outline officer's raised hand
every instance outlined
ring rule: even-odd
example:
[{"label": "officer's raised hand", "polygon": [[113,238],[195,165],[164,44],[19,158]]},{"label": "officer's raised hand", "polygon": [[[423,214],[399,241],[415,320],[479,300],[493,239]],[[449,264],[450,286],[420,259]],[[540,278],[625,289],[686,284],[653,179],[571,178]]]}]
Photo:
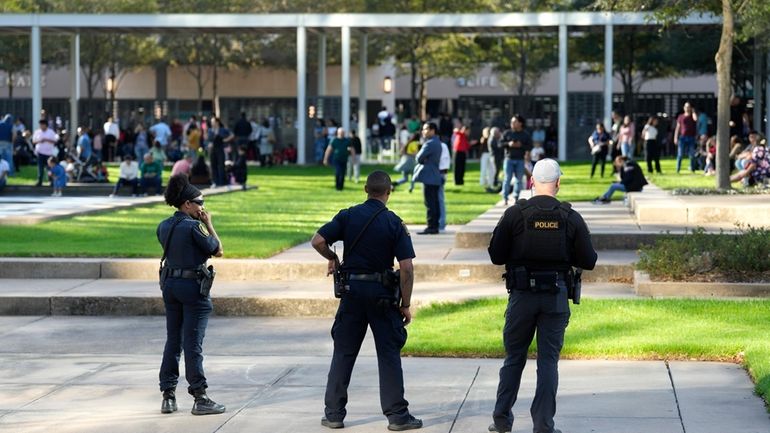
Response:
[{"label": "officer's raised hand", "polygon": [[328,259],[328,265],[327,276],[331,275],[337,270],[340,265],[339,259],[338,258],[335,253],[334,259]]}]

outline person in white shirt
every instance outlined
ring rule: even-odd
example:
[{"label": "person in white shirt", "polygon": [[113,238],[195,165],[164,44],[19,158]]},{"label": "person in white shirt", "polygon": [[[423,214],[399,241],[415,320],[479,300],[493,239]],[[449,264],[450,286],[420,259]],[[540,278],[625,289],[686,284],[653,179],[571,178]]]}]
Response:
[{"label": "person in white shirt", "polygon": [[451,157],[448,145],[442,141],[442,151],[439,163],[439,169],[442,178],[442,182],[439,188],[439,207],[440,211],[439,222],[439,231],[442,232],[446,230],[446,212],[445,197],[444,193],[447,175],[451,165]]},{"label": "person in white shirt", "polygon": [[0,159],[0,192],[3,190],[7,182],[8,175],[10,170],[10,166],[6,160],[1,158]]},{"label": "person in white shirt", "polygon": [[57,154],[56,144],[60,137],[52,130],[48,128],[48,121],[42,118],[39,122],[39,128],[33,133],[32,142],[37,160],[38,172],[38,178],[36,186],[41,187],[44,179],[47,179],[48,171],[48,166],[47,164],[48,158]]},{"label": "person in white shirt", "polygon": [[124,156],[123,162],[120,165],[120,171],[119,178],[110,196],[112,198],[117,196],[118,192],[123,185],[130,185],[132,188],[132,196],[136,197],[138,194],[139,181],[138,180],[139,166],[137,162],[133,160],[133,156],[129,154]]},{"label": "person in white shirt", "polygon": [[657,116],[651,116],[642,131],[642,137],[645,142],[646,160],[649,175],[653,173],[653,161],[655,164],[655,171],[659,174],[661,174],[660,160],[660,147],[657,139],[658,133],[657,124],[658,126],[658,120]]},{"label": "person in white shirt", "polygon": [[113,117],[111,115],[103,125],[104,137],[104,150],[107,154],[103,156],[105,161],[112,161],[116,154],[118,139],[120,135],[119,125],[115,122]]}]

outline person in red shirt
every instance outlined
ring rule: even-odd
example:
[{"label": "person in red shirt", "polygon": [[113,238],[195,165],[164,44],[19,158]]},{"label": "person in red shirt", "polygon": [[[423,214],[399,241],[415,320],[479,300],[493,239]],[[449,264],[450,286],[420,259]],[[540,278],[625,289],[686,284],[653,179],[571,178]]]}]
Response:
[{"label": "person in red shirt", "polygon": [[470,146],[468,138],[468,131],[466,126],[461,126],[460,128],[455,130],[452,136],[452,141],[453,151],[455,155],[455,172],[454,170],[455,185],[464,185],[464,178],[467,156],[470,149]]},{"label": "person in red shirt", "polygon": [[682,158],[686,151],[689,158],[691,172],[695,172],[695,156],[696,130],[697,116],[694,112],[689,102],[684,103],[684,113],[678,116],[674,136],[674,141],[678,145],[676,164],[676,173],[680,172]]}]

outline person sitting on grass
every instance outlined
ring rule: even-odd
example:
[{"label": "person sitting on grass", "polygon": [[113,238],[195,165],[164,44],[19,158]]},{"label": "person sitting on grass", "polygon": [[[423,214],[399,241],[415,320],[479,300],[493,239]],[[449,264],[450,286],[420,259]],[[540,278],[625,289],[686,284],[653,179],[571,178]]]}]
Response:
[{"label": "person sitting on grass", "polygon": [[148,189],[153,188],[155,194],[162,194],[162,177],[163,167],[160,161],[155,161],[151,152],[149,152],[144,155],[144,161],[140,167],[141,185],[144,195],[147,195]]},{"label": "person sitting on grass", "polygon": [[762,184],[770,179],[770,155],[766,148],[767,141],[763,138],[756,147],[755,145],[751,152],[751,157],[745,161],[744,169],[730,177],[731,182],[743,181],[744,186],[750,186]]},{"label": "person sitting on grass", "polygon": [[613,165],[618,172],[619,182],[612,183],[606,192],[601,196],[596,198],[591,202],[594,204],[607,204],[611,202],[611,198],[615,191],[630,192],[638,192],[642,191],[644,185],[648,184],[642,170],[636,162],[624,156],[619,156],[615,158]]}]

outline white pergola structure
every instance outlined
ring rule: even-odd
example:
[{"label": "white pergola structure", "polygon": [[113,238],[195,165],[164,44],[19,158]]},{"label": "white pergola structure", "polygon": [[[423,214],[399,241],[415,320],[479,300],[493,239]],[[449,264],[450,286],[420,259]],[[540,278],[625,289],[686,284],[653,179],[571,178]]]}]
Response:
[{"label": "white pergola structure", "polygon": [[[561,159],[567,156],[567,74],[568,70],[567,45],[569,28],[603,28],[605,33],[604,122],[609,126],[612,107],[613,79],[613,27],[618,26],[659,26],[651,13],[549,12],[538,13],[472,14],[102,14],[0,14],[0,32],[30,32],[31,80],[33,117],[40,113],[42,106],[41,81],[41,31],[72,34],[71,63],[71,125],[77,125],[77,102],[79,98],[79,33],[86,32],[160,34],[174,32],[277,32],[296,31],[297,51],[297,146],[299,163],[306,163],[306,148],[303,144],[306,136],[307,88],[307,30],[323,33],[338,29],[341,33],[341,48],[342,127],[348,130],[350,125],[350,53],[351,33],[354,29],[360,37],[358,126],[359,138],[366,140],[366,89],[365,77],[367,63],[366,38],[371,33],[437,32],[450,33],[499,33],[522,28],[539,31],[558,29],[559,73],[558,114],[558,152]],[[718,25],[721,18],[706,14],[689,16],[680,21],[681,25],[691,26]],[[319,96],[325,92],[325,54],[319,53]],[[326,36],[321,36],[321,48],[326,46]],[[766,95],[770,100],[770,80]],[[770,120],[770,103],[766,105]]]}]

